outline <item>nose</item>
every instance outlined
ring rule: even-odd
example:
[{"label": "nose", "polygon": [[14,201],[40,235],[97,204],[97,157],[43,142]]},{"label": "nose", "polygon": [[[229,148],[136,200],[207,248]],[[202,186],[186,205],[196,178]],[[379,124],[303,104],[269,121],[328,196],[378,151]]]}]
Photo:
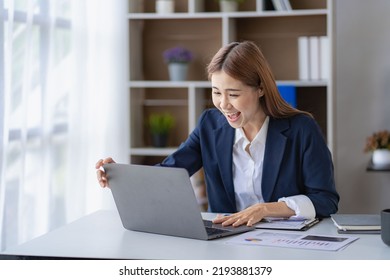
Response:
[{"label": "nose", "polygon": [[221,96],[220,105],[221,109],[229,109],[231,106],[229,99],[225,96]]}]

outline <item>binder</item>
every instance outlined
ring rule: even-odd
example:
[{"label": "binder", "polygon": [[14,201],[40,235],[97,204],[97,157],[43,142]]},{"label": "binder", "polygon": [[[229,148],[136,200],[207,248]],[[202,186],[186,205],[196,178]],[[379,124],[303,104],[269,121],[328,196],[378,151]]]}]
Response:
[{"label": "binder", "polygon": [[258,229],[264,229],[283,230],[304,231],[305,231],[321,221],[317,218],[309,219],[301,219],[295,220],[295,219],[273,218],[264,218],[263,220],[256,224],[254,225]]},{"label": "binder", "polygon": [[319,45],[320,51],[319,49],[320,55],[320,79],[323,80],[327,80],[329,79],[330,67],[330,63],[329,44],[329,40],[327,36],[320,36],[319,39]]},{"label": "binder", "polygon": [[320,78],[320,62],[319,43],[319,38],[316,36],[310,36],[309,39],[309,43],[310,63],[310,80],[319,80]]},{"label": "binder", "polygon": [[298,54],[299,70],[299,79],[305,81],[309,80],[310,65],[309,54],[309,41],[307,36],[301,36],[299,37],[298,38]]}]

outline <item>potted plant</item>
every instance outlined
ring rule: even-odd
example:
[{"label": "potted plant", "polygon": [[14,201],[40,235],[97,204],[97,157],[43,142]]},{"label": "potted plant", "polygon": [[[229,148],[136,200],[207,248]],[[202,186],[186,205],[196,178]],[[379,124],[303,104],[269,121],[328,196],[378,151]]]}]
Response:
[{"label": "potted plant", "polygon": [[170,114],[168,113],[156,114],[151,114],[148,119],[148,126],[150,133],[152,141],[152,145],[156,147],[166,147],[167,145],[169,133],[170,131],[173,127],[175,123],[174,117]]},{"label": "potted plant", "polygon": [[220,5],[220,8],[221,12],[234,12],[238,10],[238,5],[246,1],[244,0],[218,0]]},{"label": "potted plant", "polygon": [[372,134],[372,135],[368,137],[366,141],[366,145],[364,151],[367,152],[372,152],[372,160],[373,164],[378,165],[385,165],[390,164],[390,131],[386,130],[382,130]]},{"label": "potted plant", "polygon": [[163,52],[163,56],[164,60],[168,65],[170,79],[173,81],[183,81],[187,79],[188,65],[193,59],[193,53],[189,50],[183,47],[178,46],[166,50]]}]

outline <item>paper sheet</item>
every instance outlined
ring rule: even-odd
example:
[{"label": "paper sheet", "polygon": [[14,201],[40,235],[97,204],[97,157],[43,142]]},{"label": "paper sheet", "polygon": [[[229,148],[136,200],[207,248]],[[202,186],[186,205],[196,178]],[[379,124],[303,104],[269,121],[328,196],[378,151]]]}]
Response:
[{"label": "paper sheet", "polygon": [[256,230],[254,231],[248,232],[234,237],[226,242],[232,244],[266,246],[292,248],[309,249],[316,250],[337,251],[358,239],[358,237],[322,235],[278,232]]}]

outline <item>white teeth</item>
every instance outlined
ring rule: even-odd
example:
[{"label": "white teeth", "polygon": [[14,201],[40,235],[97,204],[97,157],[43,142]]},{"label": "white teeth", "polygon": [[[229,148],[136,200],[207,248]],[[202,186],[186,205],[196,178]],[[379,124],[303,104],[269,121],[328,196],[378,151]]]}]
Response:
[{"label": "white teeth", "polygon": [[230,120],[233,121],[237,119],[239,117],[240,113],[241,112],[237,112],[235,113],[225,113],[226,117]]},{"label": "white teeth", "polygon": [[230,113],[232,114],[227,114],[228,117],[233,117],[237,116],[238,113]]}]

